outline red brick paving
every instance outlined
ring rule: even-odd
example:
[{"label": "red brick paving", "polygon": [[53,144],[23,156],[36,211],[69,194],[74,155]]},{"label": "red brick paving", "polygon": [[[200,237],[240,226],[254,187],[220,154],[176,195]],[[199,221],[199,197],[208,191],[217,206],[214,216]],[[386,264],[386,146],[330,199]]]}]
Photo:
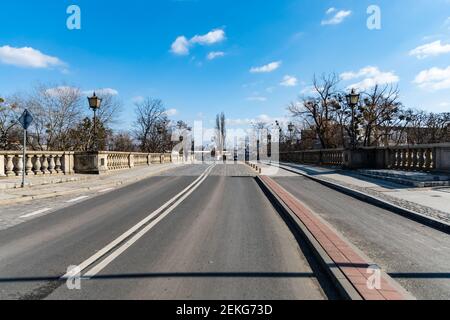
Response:
[{"label": "red brick paving", "polygon": [[260,177],[280,199],[293,211],[323,248],[358,292],[364,300],[402,300],[406,299],[403,295],[391,285],[383,275],[381,281],[381,289],[369,289],[367,285],[367,281],[372,274],[367,273],[367,268],[371,265],[362,257],[342,238],[338,234],[319,219],[317,215],[303,205],[299,200],[294,197],[272,179],[266,176]]}]

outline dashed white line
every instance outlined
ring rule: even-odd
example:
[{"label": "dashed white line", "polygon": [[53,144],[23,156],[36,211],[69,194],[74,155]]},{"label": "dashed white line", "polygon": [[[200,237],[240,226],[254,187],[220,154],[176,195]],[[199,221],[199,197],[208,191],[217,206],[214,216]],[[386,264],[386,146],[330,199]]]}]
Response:
[{"label": "dashed white line", "polygon": [[98,193],[104,193],[115,189],[113,188],[109,188],[102,190],[98,191]]},{"label": "dashed white line", "polygon": [[19,217],[22,218],[27,218],[41,214],[46,212],[52,209],[50,208],[45,208],[38,210],[28,214],[21,216]]},{"label": "dashed white line", "polygon": [[71,203],[76,202],[87,198],[90,196],[82,196],[68,201],[65,203]]}]

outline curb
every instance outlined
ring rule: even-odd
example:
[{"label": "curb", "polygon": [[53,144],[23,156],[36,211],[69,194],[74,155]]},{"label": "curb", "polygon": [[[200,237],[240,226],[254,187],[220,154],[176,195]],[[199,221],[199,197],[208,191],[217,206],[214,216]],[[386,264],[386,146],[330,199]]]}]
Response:
[{"label": "curb", "polygon": [[151,177],[157,174],[170,170],[172,168],[165,168],[142,177],[133,178],[123,181],[119,181],[103,184],[100,186],[79,188],[71,190],[55,192],[45,194],[41,195],[29,196],[18,197],[12,199],[0,200],[0,205],[8,205],[21,203],[30,201],[34,200],[45,199],[53,198],[66,195],[93,190],[93,191],[98,190],[104,189],[104,188],[120,186],[125,187],[125,186]]},{"label": "curb", "polygon": [[303,223],[292,211],[270,188],[260,177],[256,177],[256,181],[271,202],[275,204],[280,210],[283,217],[287,219],[287,224],[295,230],[310,246],[314,255],[320,266],[339,293],[344,300],[363,300],[362,298],[356,290],[346,278],[342,272],[313,236]]},{"label": "curb", "polygon": [[379,198],[364,193],[341,185],[320,179],[298,171],[293,168],[290,168],[283,165],[283,167],[279,166],[280,168],[293,173],[298,174],[316,182],[352,197],[358,199],[387,210],[412,220],[433,228],[445,233],[450,234],[450,224],[438,220],[420,213],[409,210],[388,202]]}]

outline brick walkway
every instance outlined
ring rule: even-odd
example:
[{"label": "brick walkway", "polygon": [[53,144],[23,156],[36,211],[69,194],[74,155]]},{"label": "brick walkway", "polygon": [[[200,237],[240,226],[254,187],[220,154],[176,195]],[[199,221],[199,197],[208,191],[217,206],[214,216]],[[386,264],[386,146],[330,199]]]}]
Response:
[{"label": "brick walkway", "polygon": [[388,275],[383,275],[381,279],[381,285],[379,289],[369,289],[367,283],[372,274],[366,272],[371,265],[366,259],[362,257],[339,235],[322,221],[317,215],[307,208],[299,201],[273,180],[266,176],[260,177],[269,187],[292,211],[302,222],[346,277],[364,300],[403,300],[407,298],[390,284],[391,280]]}]

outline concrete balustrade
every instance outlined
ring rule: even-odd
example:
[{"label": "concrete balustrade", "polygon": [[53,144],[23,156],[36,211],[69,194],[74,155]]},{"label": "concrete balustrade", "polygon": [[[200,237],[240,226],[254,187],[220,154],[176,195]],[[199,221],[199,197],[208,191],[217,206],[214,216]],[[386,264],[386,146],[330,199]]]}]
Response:
[{"label": "concrete balustrade", "polygon": [[74,173],[74,152],[46,152],[38,151],[40,152],[30,151],[26,153],[25,166],[23,164],[23,155],[21,151],[0,151],[0,176],[20,176],[24,170],[27,176],[45,175],[68,174]]},{"label": "concrete balustrade", "polygon": [[[64,174],[64,175],[76,173],[87,174],[101,174],[109,171],[122,170],[140,166],[148,166],[154,164],[181,163],[185,162],[182,155],[166,153],[165,154],[147,153],[113,152],[99,151],[101,152],[75,152],[33,151],[27,152],[26,156],[25,167],[23,164],[23,156],[21,151],[0,151],[0,177],[4,177],[21,176],[24,169],[27,176],[39,176]],[[192,156],[188,158],[192,160]]]},{"label": "concrete balustrade", "polygon": [[378,147],[360,148],[355,150],[335,149],[286,152],[280,153],[280,161],[309,164],[341,166],[345,168],[354,169],[370,168],[379,169],[391,169],[411,171],[437,171],[450,172],[450,143],[438,144],[389,147],[390,148]]}]

